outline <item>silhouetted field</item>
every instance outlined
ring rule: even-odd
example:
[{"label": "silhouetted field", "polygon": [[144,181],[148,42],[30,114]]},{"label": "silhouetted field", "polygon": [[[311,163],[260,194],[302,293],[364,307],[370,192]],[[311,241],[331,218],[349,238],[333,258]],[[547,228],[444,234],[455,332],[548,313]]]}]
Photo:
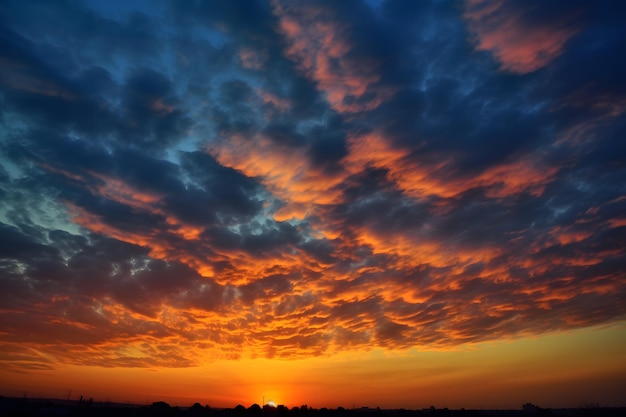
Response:
[{"label": "silhouetted field", "polygon": [[336,409],[320,408],[313,408],[305,406],[288,408],[282,405],[276,407],[253,405],[247,408],[241,405],[231,408],[214,408],[197,403],[190,407],[172,407],[168,403],[160,401],[148,406],[102,402],[49,399],[29,399],[0,397],[0,415],[8,417],[29,417],[33,416],[70,417],[185,417],[351,417],[378,417],[449,416],[560,416],[568,417],[585,416],[626,416],[626,407],[613,408],[607,407],[594,407],[570,409],[544,409],[528,403],[517,410],[474,410],[438,408],[433,407],[419,410],[367,408],[347,409],[340,407]]}]

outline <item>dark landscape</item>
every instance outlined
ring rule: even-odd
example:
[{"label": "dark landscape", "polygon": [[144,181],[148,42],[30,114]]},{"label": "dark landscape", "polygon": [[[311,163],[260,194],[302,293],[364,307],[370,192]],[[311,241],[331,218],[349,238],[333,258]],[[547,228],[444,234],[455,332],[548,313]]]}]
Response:
[{"label": "dark landscape", "polygon": [[197,403],[189,407],[173,406],[163,401],[154,402],[150,405],[140,405],[105,402],[95,402],[91,400],[32,399],[24,398],[10,398],[0,397],[0,415],[8,417],[52,416],[139,417],[242,417],[247,416],[280,417],[284,416],[319,417],[368,417],[455,416],[572,416],[623,416],[626,412],[626,407],[602,407],[597,404],[586,405],[579,408],[551,409],[528,403],[515,410],[482,410],[438,408],[434,406],[424,409],[415,410],[399,409],[387,409],[364,407],[350,409],[342,407],[333,408],[313,408],[306,405],[289,407],[284,405],[271,406],[254,404],[246,408],[242,404],[231,408],[215,408]]}]

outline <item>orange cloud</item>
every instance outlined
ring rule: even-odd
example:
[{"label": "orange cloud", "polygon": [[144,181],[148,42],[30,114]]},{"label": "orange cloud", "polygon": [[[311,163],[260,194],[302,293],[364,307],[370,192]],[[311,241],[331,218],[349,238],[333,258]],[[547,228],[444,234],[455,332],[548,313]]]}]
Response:
[{"label": "orange cloud", "polygon": [[150,107],[152,110],[158,113],[162,116],[164,116],[171,113],[175,110],[175,107],[166,103],[161,99],[156,99],[151,102]]},{"label": "orange cloud", "polygon": [[110,200],[118,202],[125,205],[155,212],[160,212],[155,205],[163,196],[153,193],[140,190],[119,179],[92,172],[89,174],[101,181],[99,185],[89,187],[92,194],[101,196]]},{"label": "orange cloud", "polygon": [[258,50],[246,47],[240,49],[238,56],[242,67],[246,69],[261,70],[265,68],[268,58],[267,54],[263,51]]},{"label": "orange cloud", "polygon": [[557,226],[552,229],[549,233],[560,245],[565,245],[578,242],[583,241],[593,235],[593,232],[588,230],[576,230],[572,227],[565,227]]},{"label": "orange cloud", "polygon": [[[381,132],[375,132],[350,137],[343,170],[331,175],[316,171],[307,160],[306,148],[286,147],[258,133],[252,139],[236,136],[212,146],[208,151],[221,163],[259,180],[287,205],[274,214],[275,220],[317,218],[311,221],[312,233],[333,240],[332,261],[324,263],[293,243],[256,254],[241,248],[221,248],[208,238],[200,239],[205,229],[185,224],[166,211],[161,195],[137,189],[121,179],[89,172],[90,179],[58,171],[62,175],[80,182],[95,195],[162,218],[165,228],[120,230],[83,208],[68,203],[78,225],[113,238],[149,248],[151,258],[181,262],[222,287],[225,306],[217,315],[198,308],[202,301],[189,307],[192,290],[170,294],[167,315],[154,304],[149,311],[171,332],[171,352],[179,352],[184,345],[186,353],[171,363],[202,363],[204,354],[219,357],[265,357],[288,358],[331,354],[347,347],[358,350],[380,345],[394,350],[421,344],[440,349],[524,332],[524,325],[511,330],[507,323],[518,315],[535,324],[537,309],[552,309],[571,302],[581,294],[577,285],[550,288],[544,279],[524,283],[510,271],[511,265],[540,277],[560,268],[585,268],[597,265],[600,256],[543,256],[554,245],[576,245],[591,236],[583,229],[554,229],[545,241],[513,257],[496,241],[471,247],[440,239],[417,227],[410,230],[380,230],[369,225],[357,225],[330,215],[336,206],[344,203],[344,181],[370,167],[387,169],[389,177],[405,195],[415,199],[434,197],[443,204],[431,209],[446,212],[446,200],[474,187],[486,187],[486,196],[498,199],[523,192],[539,196],[555,174],[554,169],[544,168],[529,156],[491,168],[472,177],[448,180],[439,176],[444,164],[433,166],[422,165],[405,149],[393,146]],[[131,350],[103,348],[102,357],[113,363],[149,367],[159,354],[134,345]],[[613,276],[607,276],[592,285],[587,294],[608,294],[619,286]],[[593,323],[594,318],[584,319],[576,309],[561,319],[578,326]],[[56,326],[82,328],[80,323],[57,321]],[[193,347],[198,337],[209,341],[201,347]],[[106,307],[126,311],[128,306]],[[194,250],[189,252],[188,242],[193,240]],[[606,257],[619,256],[605,252]]]},{"label": "orange cloud", "polygon": [[[163,196],[158,194],[140,190],[120,179],[93,172],[88,173],[89,177],[72,174],[57,170],[52,167],[44,166],[47,170],[67,176],[79,181],[88,190],[94,195],[128,206],[138,211],[161,216],[168,227],[164,229],[144,229],[140,232],[136,231],[123,230],[105,223],[101,217],[69,201],[64,201],[74,222],[87,229],[129,243],[149,248],[151,256],[157,259],[171,260],[176,259],[199,271],[202,275],[212,276],[213,272],[210,262],[206,259],[186,253],[183,248],[178,248],[168,242],[173,240],[197,240],[203,231],[203,227],[186,224],[175,216],[167,213],[161,203]],[[99,180],[94,183],[93,179]]]},{"label": "orange cloud", "polygon": [[[155,215],[161,218],[163,223],[150,228],[144,227],[129,230],[114,226],[106,222],[98,215],[69,201],[64,202],[74,222],[90,231],[108,236],[121,241],[148,248],[150,256],[156,259],[181,262],[195,270],[204,277],[211,277],[220,283],[236,285],[242,285],[281,271],[287,273],[304,268],[311,271],[320,270],[319,261],[295,247],[292,251],[273,250],[264,252],[261,259],[243,249],[221,249],[205,238],[199,239],[206,229],[201,226],[188,224],[167,211],[162,201],[163,196],[153,193],[142,191],[120,179],[91,172],[91,182],[85,177],[73,175],[94,195],[128,206],[139,212]],[[319,191],[321,200],[323,187],[315,188],[316,181],[313,177],[309,182],[296,183],[293,187],[294,193],[303,186],[301,199],[309,203],[309,199],[316,197],[308,195]],[[236,266],[217,274],[214,268],[214,262],[227,262]],[[280,185],[282,180],[289,180],[289,171],[270,178],[275,181],[274,186]],[[289,167],[288,156],[284,155],[285,160],[281,166]],[[68,176],[71,174],[48,168],[48,170]],[[250,169],[262,169],[264,165],[252,165]],[[286,207],[297,207],[301,202],[296,199],[294,204]],[[193,242],[195,251],[189,251],[189,242]],[[279,218],[284,212],[278,212],[275,216]],[[100,181],[93,184],[94,178]]]},{"label": "orange cloud", "polygon": [[501,68],[514,73],[523,74],[531,72],[546,66],[562,53],[565,44],[578,30],[570,26],[567,20],[553,22],[550,26],[531,26],[523,22],[523,10],[517,10],[509,6],[507,0],[494,1],[480,0],[466,0],[464,16],[467,20],[470,31],[475,38],[477,50],[491,51],[501,64]]},{"label": "orange cloud", "polygon": [[[436,165],[423,165],[406,149],[392,145],[381,132],[350,136],[343,170],[331,175],[318,171],[308,162],[306,148],[286,147],[259,133],[250,139],[238,136],[214,145],[208,151],[220,162],[262,182],[268,190],[287,204],[276,213],[267,212],[278,220],[309,218],[313,235],[332,239],[331,261],[321,261],[292,242],[256,253],[246,250],[244,235],[232,234],[241,246],[222,247],[201,227],[186,224],[167,211],[163,195],[138,188],[119,178],[91,172],[81,175],[44,166],[48,170],[72,180],[97,196],[162,219],[156,224],[125,231],[84,208],[67,202],[76,223],[90,230],[118,240],[149,248],[151,258],[183,263],[207,278],[206,283],[170,290],[154,299],[123,299],[129,305],[110,300],[95,308],[92,319],[124,326],[129,333],[147,326],[151,332],[159,332],[164,351],[156,350],[139,342],[153,336],[139,332],[137,338],[112,336],[90,346],[91,354],[112,365],[149,367],[170,354],[166,366],[188,366],[216,358],[265,357],[288,358],[328,355],[346,348],[363,351],[375,346],[401,350],[415,345],[441,349],[498,337],[509,337],[527,332],[524,324],[512,325],[513,321],[536,324],[541,311],[564,308],[583,294],[587,296],[619,294],[620,285],[615,275],[596,276],[582,292],[573,270],[594,267],[603,259],[618,257],[617,253],[604,252],[582,256],[576,252],[557,255],[549,253],[554,246],[574,246],[593,236],[583,228],[554,228],[547,237],[517,254],[509,254],[499,242],[486,242],[470,247],[428,233],[428,222],[421,228],[386,230],[332,216],[332,211],[344,202],[344,182],[370,167],[386,169],[390,180],[407,196],[416,200],[433,197],[441,204],[429,209],[445,213],[450,199],[473,187],[485,187],[487,197],[498,199],[523,192],[539,196],[556,173],[527,156],[469,177],[449,180],[440,176],[446,162]],[[91,322],[52,313],[50,321],[56,331],[92,338]],[[545,326],[545,331],[555,327],[591,325],[599,319],[581,317],[581,310],[573,308]],[[63,363],[93,363],[79,352],[65,349],[66,354],[47,349]],[[512,271],[511,265],[534,277],[524,282]],[[53,296],[52,305],[69,302],[70,298]],[[560,281],[548,277],[560,268],[570,268],[559,273]],[[591,208],[585,216],[595,216],[601,208]],[[221,299],[217,312],[206,308]],[[132,285],[121,294],[135,289]]]},{"label": "orange cloud", "polygon": [[279,17],[279,30],[287,40],[288,46],[285,51],[286,56],[295,62],[303,73],[317,83],[319,89],[324,92],[331,107],[341,113],[352,113],[371,110],[376,108],[394,93],[391,89],[379,86],[380,75],[378,71],[379,64],[373,60],[358,59],[349,55],[352,48],[348,39],[348,28],[337,20],[330,10],[311,5],[287,3],[278,0],[273,2],[275,15]]},{"label": "orange cloud", "polygon": [[278,211],[274,217],[278,220],[287,220],[290,216],[302,219],[313,210],[315,205],[331,204],[337,200],[341,192],[337,187],[341,182],[343,178],[340,174],[334,175],[328,175],[320,169],[316,169],[309,161],[305,152],[306,148],[295,148],[283,146],[262,135],[256,135],[250,139],[235,135],[228,140],[210,147],[209,151],[222,165],[236,169],[251,177],[259,177],[264,185],[276,196],[287,203],[286,207]]},{"label": "orange cloud", "polygon": [[539,196],[543,193],[545,186],[553,180],[559,169],[541,166],[533,157],[528,156],[512,161],[507,161],[486,170],[472,177],[454,178],[450,179],[443,177],[450,162],[444,160],[433,165],[421,165],[418,158],[412,157],[410,150],[393,146],[380,132],[374,132],[369,134],[352,136],[348,141],[349,155],[345,158],[346,168],[351,173],[359,172],[368,166],[387,169],[390,176],[407,195],[419,198],[430,196],[450,198],[470,189],[480,187],[487,187],[487,195],[492,198],[500,198],[524,192]]},{"label": "orange cloud", "polygon": [[281,97],[267,90],[257,89],[256,92],[264,104],[267,104],[271,106],[275,109],[282,113],[288,110],[291,106],[291,102],[289,99]]},{"label": "orange cloud", "polygon": [[608,223],[611,228],[615,228],[622,227],[626,226],[626,217],[618,217],[609,220]]},{"label": "orange cloud", "polygon": [[90,231],[108,236],[121,241],[144,247],[150,247],[150,255],[157,259],[163,259],[167,257],[168,250],[164,247],[162,243],[157,244],[156,230],[149,234],[141,234],[123,231],[104,223],[100,217],[68,201],[64,202],[74,222],[79,225]]},{"label": "orange cloud", "polygon": [[181,220],[170,214],[165,211],[160,203],[164,195],[140,190],[119,179],[92,172],[90,172],[90,175],[100,180],[100,184],[96,186],[88,185],[87,188],[91,191],[93,195],[97,195],[133,208],[141,210],[146,212],[163,216],[166,223],[171,227],[168,231],[186,240],[196,240],[204,230],[203,227],[184,224]]}]

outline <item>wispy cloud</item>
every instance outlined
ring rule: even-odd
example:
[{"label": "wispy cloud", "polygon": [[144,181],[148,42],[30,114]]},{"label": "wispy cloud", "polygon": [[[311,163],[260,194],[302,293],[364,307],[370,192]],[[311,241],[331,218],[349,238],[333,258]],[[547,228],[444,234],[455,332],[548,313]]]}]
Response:
[{"label": "wispy cloud", "polygon": [[476,38],[476,49],[490,51],[501,64],[502,69],[521,74],[531,72],[546,66],[561,54],[565,44],[578,30],[571,20],[581,11],[570,10],[569,13],[549,20],[533,19],[532,15],[536,11],[535,4],[505,0],[492,2],[480,0],[467,0],[464,16],[468,21],[469,28]]}]

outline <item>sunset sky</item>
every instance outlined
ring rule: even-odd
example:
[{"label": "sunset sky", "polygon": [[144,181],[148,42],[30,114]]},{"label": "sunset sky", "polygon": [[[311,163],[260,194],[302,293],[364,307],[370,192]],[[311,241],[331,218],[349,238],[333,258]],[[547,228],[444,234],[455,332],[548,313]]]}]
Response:
[{"label": "sunset sky", "polygon": [[472,0],[212,1],[186,0],[1,0],[0,5],[0,395],[71,398],[149,403],[161,400],[180,405],[247,406],[269,400],[289,406],[415,408],[519,408],[528,401],[544,407],[573,407],[589,403],[626,407],[626,3],[618,1]]}]

